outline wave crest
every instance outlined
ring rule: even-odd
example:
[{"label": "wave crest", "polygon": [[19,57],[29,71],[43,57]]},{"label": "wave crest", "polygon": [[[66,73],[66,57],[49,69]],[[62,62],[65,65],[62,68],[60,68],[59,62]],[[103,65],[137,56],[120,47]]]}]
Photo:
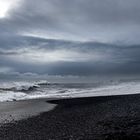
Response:
[{"label": "wave crest", "polygon": [[32,83],[30,82],[13,82],[1,83],[0,86],[0,90],[5,91],[18,91],[16,92],[20,91],[22,92],[26,91],[30,91],[34,90],[38,88],[40,88],[40,86],[49,84],[49,82],[45,80],[40,80],[42,81],[37,81]]}]

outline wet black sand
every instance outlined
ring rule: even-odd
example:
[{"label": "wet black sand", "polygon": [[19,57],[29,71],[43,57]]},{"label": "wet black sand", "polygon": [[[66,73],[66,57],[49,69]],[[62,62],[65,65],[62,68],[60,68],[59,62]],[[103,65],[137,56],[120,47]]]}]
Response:
[{"label": "wet black sand", "polygon": [[6,124],[0,127],[0,139],[5,140],[64,140],[86,140],[90,139],[92,140],[96,139],[107,140],[123,140],[123,139],[127,140],[140,139],[140,94],[134,95],[116,96],[87,98],[71,99],[58,100],[54,101],[48,101],[51,103],[59,104],[55,109],[48,112],[46,112],[34,117]]},{"label": "wet black sand", "polygon": [[15,120],[19,120],[27,118],[33,116],[35,116],[43,112],[46,112],[51,110],[54,109],[56,105],[50,104],[51,103],[46,103],[46,99],[36,99],[32,100],[28,100],[9,102],[0,102],[0,125],[2,125],[4,123],[8,123],[12,121],[13,123]]}]

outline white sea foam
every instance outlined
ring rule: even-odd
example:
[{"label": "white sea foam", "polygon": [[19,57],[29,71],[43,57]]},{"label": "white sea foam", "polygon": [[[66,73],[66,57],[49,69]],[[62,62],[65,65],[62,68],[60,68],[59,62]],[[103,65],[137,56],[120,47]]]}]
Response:
[{"label": "white sea foam", "polygon": [[[140,93],[140,82],[129,82],[127,83],[123,83],[112,85],[105,86],[101,87],[102,86],[98,87],[78,88],[72,88],[60,86],[53,86],[50,88],[48,88],[48,87],[52,85],[48,85],[47,88],[42,88],[40,87],[36,90],[32,92],[28,93],[20,91],[13,91],[7,90],[9,91],[1,90],[0,91],[0,100],[1,102],[5,101],[22,100],[34,99],[41,98],[68,98],[85,97],[102,96],[118,95],[133,94]],[[43,81],[44,82],[39,82],[41,83],[40,86],[41,85],[45,82]],[[19,84],[20,86],[18,87],[21,87],[21,83]],[[22,83],[22,87],[23,89],[23,85]],[[39,86],[39,84],[35,84],[37,85]],[[17,83],[16,87],[18,85]],[[24,85],[25,87],[25,82]],[[27,82],[26,84],[28,85]],[[37,81],[36,83],[38,83]],[[35,85],[34,83],[33,85]]]},{"label": "white sea foam", "polygon": [[10,90],[17,91],[26,90],[26,91],[30,89],[31,88],[38,88],[41,86],[39,85],[44,85],[48,83],[48,81],[44,80],[40,80],[42,81],[28,82],[22,82],[24,81],[16,82],[1,82],[0,85],[0,90]]},{"label": "white sea foam", "polygon": [[8,101],[21,100],[22,100],[27,97],[27,94],[20,92],[6,91],[0,91],[0,102]]}]

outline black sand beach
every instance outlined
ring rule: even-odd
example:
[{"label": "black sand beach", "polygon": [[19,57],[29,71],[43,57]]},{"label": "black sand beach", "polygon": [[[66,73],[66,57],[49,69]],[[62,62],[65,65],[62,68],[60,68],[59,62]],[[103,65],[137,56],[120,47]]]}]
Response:
[{"label": "black sand beach", "polygon": [[66,99],[60,100],[48,101],[49,103],[58,104],[54,109],[48,112],[41,113],[40,115],[35,116],[25,119],[5,124],[0,127],[0,139],[3,140],[68,140],[89,140],[87,139],[96,140],[121,140],[126,139],[124,140],[140,139],[140,97],[139,93],[134,95],[117,96],[99,97],[84,98],[74,99]]}]

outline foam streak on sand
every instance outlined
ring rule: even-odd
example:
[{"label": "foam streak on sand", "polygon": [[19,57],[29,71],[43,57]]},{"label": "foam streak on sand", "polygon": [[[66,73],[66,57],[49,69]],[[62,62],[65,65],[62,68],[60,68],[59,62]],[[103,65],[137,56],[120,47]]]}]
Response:
[{"label": "foam streak on sand", "polygon": [[70,98],[85,97],[104,96],[116,95],[133,94],[140,93],[140,82],[130,82],[117,84],[113,84],[104,86],[98,86],[96,87],[92,86],[84,88],[80,87],[75,87],[71,88],[70,85],[60,84],[50,84],[48,85],[46,81],[45,82],[27,83],[25,84],[17,83],[13,86],[6,85],[8,86],[6,87],[5,85],[5,87],[1,85],[0,96],[0,101],[2,102],[6,101],[23,100],[33,99],[44,98]]}]

